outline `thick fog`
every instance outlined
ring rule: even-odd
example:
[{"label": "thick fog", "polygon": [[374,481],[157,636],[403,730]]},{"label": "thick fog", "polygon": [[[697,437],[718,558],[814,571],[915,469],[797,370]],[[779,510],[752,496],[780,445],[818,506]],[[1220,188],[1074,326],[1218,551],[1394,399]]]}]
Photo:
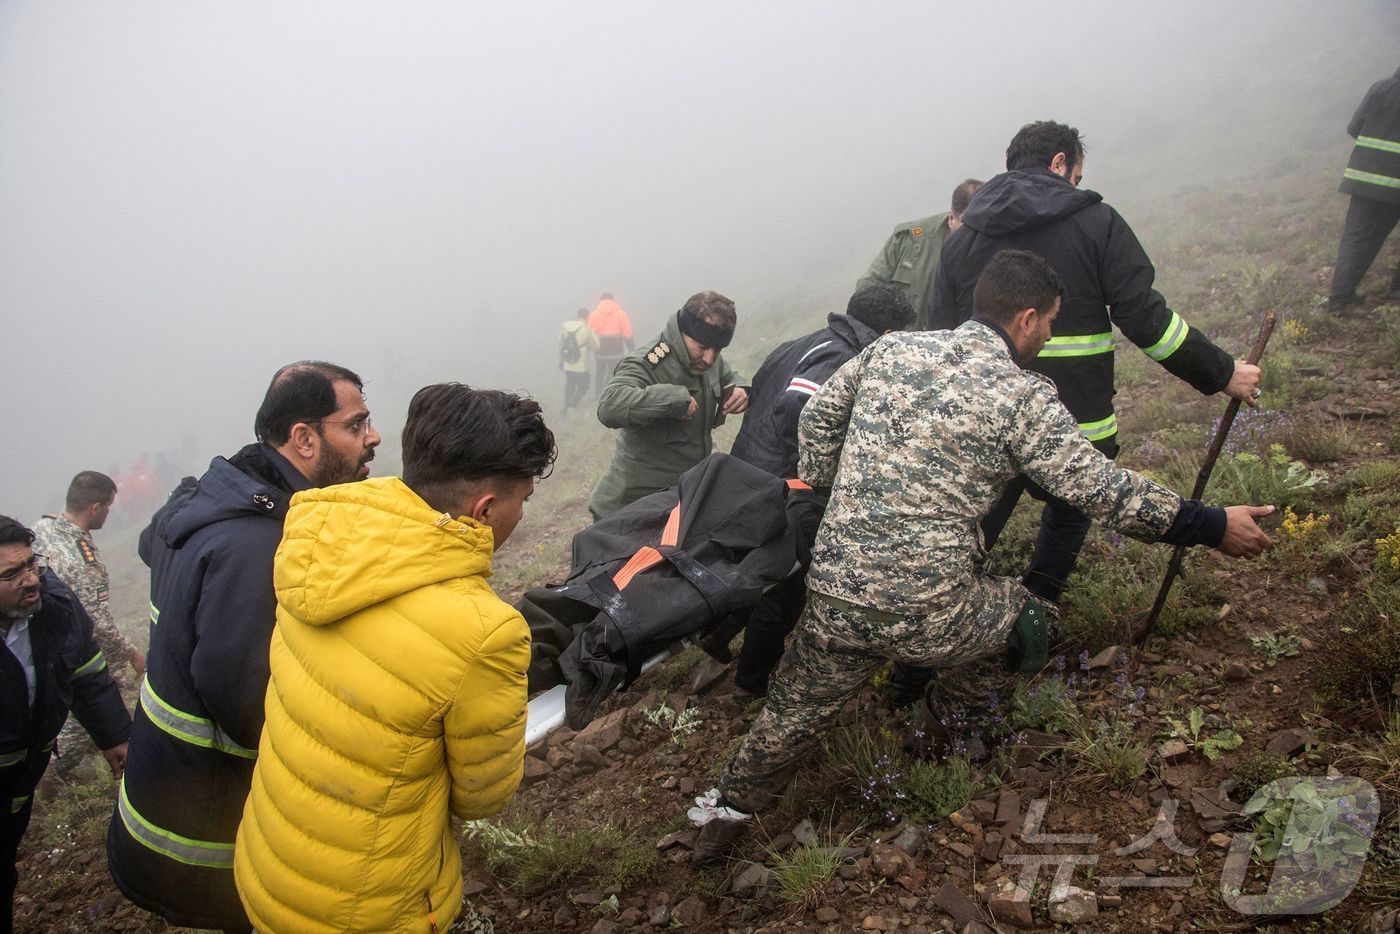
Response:
[{"label": "thick fog", "polygon": [[1086,183],[1121,208],[1152,185],[1239,179],[1306,139],[1336,139],[1339,178],[1346,150],[1345,124],[1367,86],[1400,66],[1400,16],[1393,2],[964,3],[563,3],[339,2],[212,3],[8,1],[0,5],[0,332],[4,451],[0,511],[28,520],[57,507],[75,470],[108,468],[161,452],[187,473],[251,440],[252,415],[274,369],[297,358],[327,358],[361,372],[378,426],[395,437],[413,389],[446,378],[528,392],[557,403],[554,339],[560,323],[610,289],[630,312],[643,340],[692,292],[715,288],[738,301],[741,340],[766,340],[762,318],[810,306],[814,324],[841,303],[894,224],[942,210],[958,180],[997,173],[1008,139],[1022,123],[1047,117],[1078,125],[1090,144]]}]

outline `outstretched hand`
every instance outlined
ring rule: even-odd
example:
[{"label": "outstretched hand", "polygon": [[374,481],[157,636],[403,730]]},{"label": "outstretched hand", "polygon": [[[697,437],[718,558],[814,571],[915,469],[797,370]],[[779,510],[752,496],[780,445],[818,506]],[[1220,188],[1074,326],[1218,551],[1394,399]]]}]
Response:
[{"label": "outstretched hand", "polygon": [[1276,510],[1273,505],[1263,506],[1239,505],[1225,508],[1227,524],[1225,532],[1220,543],[1217,547],[1219,551],[1232,557],[1256,558],[1264,551],[1272,547],[1273,542],[1269,537],[1256,523],[1255,519],[1272,514]]}]

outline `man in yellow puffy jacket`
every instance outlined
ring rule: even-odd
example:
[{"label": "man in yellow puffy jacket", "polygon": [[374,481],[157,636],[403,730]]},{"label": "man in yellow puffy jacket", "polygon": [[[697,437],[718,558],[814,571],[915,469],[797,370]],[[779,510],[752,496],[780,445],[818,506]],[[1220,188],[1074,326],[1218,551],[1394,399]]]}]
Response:
[{"label": "man in yellow puffy jacket", "polygon": [[265,728],[235,851],[235,878],[248,917],[260,932],[448,931],[462,910],[462,873],[448,815],[480,819],[503,808],[522,777],[530,638],[524,619],[489,588],[492,554],[514,530],[537,478],[546,474],[557,451],[537,403],[509,394],[451,383],[425,387],[412,398],[403,435],[404,476],[305,491],[293,498],[274,566],[278,621],[271,645]]}]

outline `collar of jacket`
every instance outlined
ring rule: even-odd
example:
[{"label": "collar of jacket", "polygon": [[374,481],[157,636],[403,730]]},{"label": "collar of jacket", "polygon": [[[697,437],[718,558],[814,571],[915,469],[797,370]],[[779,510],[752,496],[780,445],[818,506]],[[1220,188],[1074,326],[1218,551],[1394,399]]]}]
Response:
[{"label": "collar of jacket", "polygon": [[856,351],[862,350],[871,344],[881,336],[868,325],[858,319],[846,314],[831,313],[828,317],[828,328],[839,337],[844,340]]},{"label": "collar of jacket", "polygon": [[947,227],[948,213],[944,212],[924,218],[899,224],[895,229],[895,233],[911,231],[916,228],[921,228],[925,235]]},{"label": "collar of jacket", "polygon": [[990,320],[974,315],[963,327],[970,325],[980,325],[992,331],[1004,341],[1012,362],[1020,366],[1019,353],[1017,348],[1007,331],[998,324]]},{"label": "collar of jacket", "polygon": [[490,575],[494,540],[491,528],[469,517],[452,517],[433,509],[397,477],[381,477],[300,492],[287,514],[283,539],[274,564],[273,580],[280,608],[308,625],[331,625],[361,610],[423,587],[455,579]]}]

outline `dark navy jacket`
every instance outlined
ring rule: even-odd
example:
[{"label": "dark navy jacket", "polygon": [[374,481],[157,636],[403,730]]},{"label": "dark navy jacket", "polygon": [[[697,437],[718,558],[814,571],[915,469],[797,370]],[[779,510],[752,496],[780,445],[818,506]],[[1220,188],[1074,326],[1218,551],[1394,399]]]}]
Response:
[{"label": "dark navy jacket", "polygon": [[14,815],[26,814],[31,796],[46,768],[57,736],[70,710],[100,749],[109,749],[127,741],[132,726],[130,717],[93,636],[93,623],[72,591],[50,571],[43,572],[40,583],[42,606],[30,617],[29,630],[36,675],[34,708],[29,708],[27,680],[23,668],[11,652],[0,646],[0,816],[0,824]]},{"label": "dark navy jacket", "polygon": [[1400,205],[1400,68],[1395,74],[1376,83],[1370,88],[1347,127],[1348,134],[1357,140],[1340,187],[1342,192],[1370,200]]},{"label": "dark navy jacket", "polygon": [[798,452],[798,419],[807,401],[836,370],[881,336],[858,319],[842,314],[830,314],[826,328],[783,344],[770,353],[754,376],[749,405],[730,454],[784,479],[795,478]]},{"label": "dark navy jacket", "polygon": [[229,459],[216,458],[197,483],[188,477],[141,535],[141,556],[151,568],[151,635],[147,671],[135,717],[124,782],[108,837],[109,866],[115,882],[132,901],[174,923],[188,927],[238,929],[248,925],[235,889],[232,868],[233,846],[249,787],[262,725],[269,670],[268,651],[275,620],[272,567],[290,497],[310,485],[273,449],[254,443]]},{"label": "dark navy jacket", "polygon": [[977,191],[963,217],[964,226],[946,239],[934,285],[929,320],[932,329],[953,329],[973,316],[973,289],[985,266],[997,252],[1008,249],[1028,250],[1042,256],[1062,279],[1066,290],[1048,345],[1026,368],[1049,376],[1086,437],[1106,451],[1116,449],[1113,326],[1171,373],[1207,395],[1224,389],[1234,372],[1234,359],[1168,307],[1164,297],[1153,288],[1155,269],[1126,221],[1095,192],[1081,189],[1048,170],[1012,171],[998,175]]}]

